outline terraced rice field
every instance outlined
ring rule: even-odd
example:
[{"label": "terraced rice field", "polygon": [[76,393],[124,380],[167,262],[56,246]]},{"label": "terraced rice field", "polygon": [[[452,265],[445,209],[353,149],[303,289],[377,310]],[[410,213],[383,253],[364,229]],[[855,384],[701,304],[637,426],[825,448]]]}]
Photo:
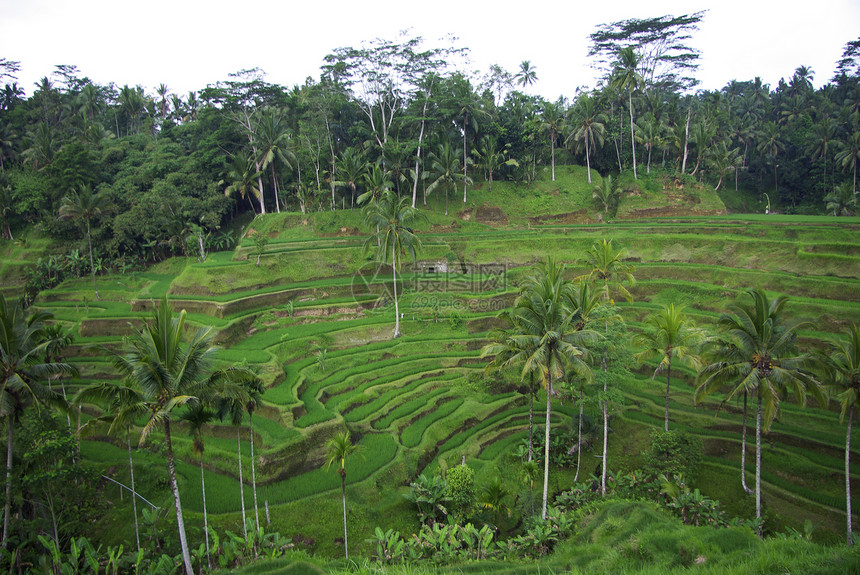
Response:
[{"label": "terraced rice field", "polygon": [[[212,326],[218,333],[222,362],[244,362],[259,369],[268,384],[263,406],[253,416],[260,503],[267,500],[275,527],[284,534],[313,541],[312,549],[332,550],[340,526],[336,511],[327,520],[300,521],[327,509],[340,486],[337,475],[324,469],[324,441],[346,425],[363,448],[348,470],[347,479],[357,533],[349,539],[362,542],[377,524],[409,530],[415,515],[400,495],[417,474],[465,460],[476,469],[479,483],[499,472],[514,493],[519,489],[509,455],[528,432],[528,398],[516,392],[515,375],[487,375],[479,352],[497,323],[496,313],[513,302],[520,277],[549,254],[569,264],[571,278],[587,272],[579,259],[594,242],[607,237],[626,249],[636,266],[633,304],[619,304],[630,329],[639,330],[646,315],[667,303],[684,304],[699,324],[711,328],[729,303],[744,302],[746,288],[760,287],[790,296],[789,312],[812,325],[801,334],[805,345],[860,319],[860,220],[772,217],[633,220],[604,225],[532,225],[527,229],[495,228],[473,224],[461,231],[427,231],[422,260],[402,274],[402,337],[392,341],[393,311],[387,296],[391,270],[374,270],[360,248],[364,238],[351,229],[325,238],[302,226],[297,215],[283,215],[253,222],[271,237],[258,269],[249,239],[232,252],[212,254],[205,263],[173,259],[145,273],[101,279],[102,302],[91,301],[87,278],[69,282],[42,295],[38,303],[72,328],[76,338],[72,351],[85,383],[112,376],[105,349],[114,349],[133,325],[145,319],[154,302],[167,292],[176,307],[187,309],[192,326]],[[773,525],[797,527],[811,517],[822,540],[838,538],[844,521],[843,432],[836,410],[785,403],[764,447],[765,502]],[[678,369],[671,383],[671,426],[703,437],[707,470],[700,487],[734,513],[750,516],[750,501],[742,495],[739,478],[741,412],[738,404],[723,405],[717,417],[718,397],[696,407],[693,403],[694,374]],[[664,382],[652,382],[653,366],[642,366],[619,385],[625,400],[613,417],[609,468],[620,471],[639,465],[651,429],[662,428]],[[236,429],[224,424],[210,428],[205,458],[208,511],[222,524],[238,530]],[[202,511],[198,464],[185,434],[177,433],[183,503],[192,516]],[[122,461],[123,451],[100,442],[90,443],[85,453],[102,461]],[[554,425],[568,425],[577,408],[569,401],[555,408]],[[550,485],[560,490],[571,483],[571,470],[555,470]],[[244,478],[248,481],[248,427],[241,432]],[[153,454],[143,449],[136,454],[142,464],[154,465]],[[535,422],[543,422],[542,399],[536,399]],[[596,465],[595,452],[585,454],[587,472]],[[747,473],[753,474],[752,449],[748,448]]]}]

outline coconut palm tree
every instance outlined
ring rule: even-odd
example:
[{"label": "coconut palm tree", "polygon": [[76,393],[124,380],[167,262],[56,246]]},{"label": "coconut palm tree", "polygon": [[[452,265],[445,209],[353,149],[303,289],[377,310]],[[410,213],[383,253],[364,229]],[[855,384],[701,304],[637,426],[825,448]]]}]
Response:
[{"label": "coconut palm tree", "polygon": [[232,156],[230,163],[227,168],[226,178],[220,182],[222,184],[227,183],[224,193],[227,197],[238,193],[242,199],[247,199],[252,210],[256,216],[256,211],[251,200],[251,195],[260,202],[262,213],[265,213],[262,194],[258,184],[261,174],[256,168],[252,157],[247,158],[238,153]]},{"label": "coconut palm tree", "polygon": [[291,169],[297,162],[295,154],[289,149],[288,126],[282,114],[274,108],[266,108],[259,116],[254,126],[257,143],[257,151],[259,155],[259,163],[261,172],[269,168],[275,197],[276,211],[280,214],[279,182],[276,173],[277,164],[279,163]]},{"label": "coconut palm tree", "polygon": [[205,447],[203,432],[204,427],[215,419],[216,413],[202,402],[198,401],[192,404],[182,415],[180,419],[189,425],[189,431],[192,437],[192,452],[199,458],[204,522],[205,545],[208,567],[212,569],[210,550],[209,534],[203,459]]},{"label": "coconut palm tree", "polygon": [[845,141],[841,143],[839,150],[835,157],[835,161],[842,167],[843,171],[850,169],[853,171],[852,189],[856,195],[857,189],[857,170],[860,163],[860,129],[855,128],[847,137]]},{"label": "coconut palm tree", "polygon": [[534,67],[529,60],[523,60],[520,65],[520,69],[514,76],[515,82],[524,88],[532,85],[537,82],[538,78],[535,65]]},{"label": "coconut palm tree", "polygon": [[719,388],[728,386],[727,401],[745,392],[756,395],[757,406],[756,425],[756,518],[759,522],[758,533],[762,535],[761,508],[761,433],[768,430],[778,411],[781,391],[786,390],[793,392],[799,404],[803,404],[807,392],[812,392],[822,404],[824,400],[820,385],[806,370],[812,365],[809,356],[798,354],[795,348],[796,335],[802,324],[788,322],[784,313],[787,296],[778,296],[771,299],[763,290],[748,290],[752,303],[748,306],[732,305],[729,313],[720,316],[719,325],[731,344],[717,348],[714,360],[699,372],[699,385],[694,395],[697,403]]},{"label": "coconut palm tree", "polygon": [[460,182],[467,184],[471,184],[473,180],[460,172],[460,163],[450,144],[446,141],[438,147],[435,152],[431,153],[430,160],[430,178],[433,180],[427,188],[427,193],[431,193],[441,186],[444,190],[446,195],[445,202],[445,215],[448,215],[448,204],[449,192]]},{"label": "coconut palm tree", "polygon": [[666,379],[664,430],[669,432],[669,407],[671,371],[673,358],[678,363],[697,370],[702,366],[698,355],[699,349],[705,338],[703,331],[695,327],[684,312],[683,307],[676,307],[672,303],[653,314],[647,320],[652,328],[634,337],[634,343],[644,349],[636,355],[637,361],[642,362],[655,358],[659,359],[659,366],[655,369],[654,376],[661,370],[666,370]]},{"label": "coconut palm tree", "polygon": [[352,443],[349,431],[344,431],[337,434],[328,440],[326,444],[327,460],[327,470],[333,464],[337,464],[337,472],[341,479],[343,511],[344,537],[344,542],[345,556],[348,560],[347,516],[346,505],[345,485],[346,471],[345,461],[347,457],[357,450],[358,446]]},{"label": "coconut palm tree", "polygon": [[833,190],[824,197],[826,204],[826,209],[833,212],[834,216],[852,216],[858,204],[858,196],[853,192],[851,182],[846,181],[835,186]]},{"label": "coconut palm tree", "polygon": [[171,424],[176,408],[197,400],[197,396],[205,390],[210,378],[212,361],[217,348],[212,345],[213,332],[211,327],[199,329],[187,344],[183,342],[183,337],[186,315],[184,310],[176,316],[166,296],[153,311],[151,320],[124,340],[122,352],[114,357],[114,366],[140,393],[148,412],[148,419],[142,430],[140,440],[142,444],[156,428],[162,427],[164,433],[170,486],[173,496],[181,548],[186,575],[193,575],[175,469],[171,430]]},{"label": "coconut palm tree", "polygon": [[639,71],[640,57],[632,46],[628,46],[621,49],[618,53],[612,74],[611,85],[621,92],[626,91],[628,96],[628,105],[630,117],[631,137],[634,179],[637,179],[637,169],[634,128],[635,124],[632,95],[645,83]]},{"label": "coconut palm tree", "polygon": [[852,324],[848,329],[848,338],[834,338],[829,343],[830,349],[825,362],[825,383],[841,406],[840,421],[844,421],[847,414],[847,427],[845,445],[845,470],[847,533],[847,545],[853,545],[852,520],[852,506],[850,476],[850,455],[852,426],[854,417],[860,406],[860,327],[856,324]]},{"label": "coconut palm tree", "polygon": [[[597,281],[603,284],[599,292],[604,303],[608,301],[612,302],[611,293],[617,291],[628,301],[632,301],[632,296],[624,284],[634,285],[633,266],[622,261],[627,253],[625,249],[615,250],[612,244],[612,240],[603,239],[600,243],[594,244],[586,253],[585,262],[590,272],[581,278],[591,281]],[[606,490],[606,479],[608,468],[608,443],[609,421],[608,406],[606,401],[601,401],[601,407],[603,419],[603,444],[601,486],[601,491],[605,496]],[[608,392],[608,378],[604,378],[604,397]],[[605,355],[601,361],[604,372],[608,369]],[[615,322],[615,317],[610,318]]]},{"label": "coconut palm tree", "polygon": [[377,230],[365,241],[364,249],[368,250],[375,244],[377,262],[381,264],[391,263],[393,276],[392,280],[395,309],[395,325],[393,337],[400,337],[400,318],[397,288],[397,270],[401,263],[404,254],[409,253],[414,261],[418,250],[422,248],[422,242],[411,227],[421,219],[426,220],[426,216],[410,205],[409,197],[398,198],[392,190],[384,190],[379,200],[368,204],[364,212],[365,224],[372,230]]},{"label": "coconut palm tree", "polygon": [[21,301],[10,303],[0,293],[0,416],[6,419],[7,437],[6,480],[2,540],[0,544],[5,550],[8,542],[12,494],[13,450],[14,430],[22,412],[29,406],[35,404],[65,406],[61,395],[42,383],[55,374],[75,374],[74,369],[66,363],[45,361],[44,356],[50,342],[44,333],[51,316],[48,312],[36,311],[28,315]]},{"label": "coconut palm tree", "polygon": [[592,184],[590,162],[590,151],[604,144],[605,127],[603,115],[597,112],[596,103],[593,97],[587,94],[582,94],[576,101],[570,112],[570,118],[567,125],[572,128],[565,141],[567,146],[575,145],[584,147],[586,154],[588,182]]},{"label": "coconut palm tree", "polygon": [[252,485],[255,508],[255,527],[259,531],[259,518],[257,502],[255,478],[255,468],[253,451],[254,443],[253,420],[252,416],[260,399],[263,390],[262,381],[255,375],[244,369],[232,369],[227,371],[219,384],[210,388],[209,399],[216,405],[217,415],[222,420],[228,418],[232,425],[236,427],[237,439],[238,477],[239,481],[243,534],[247,540],[247,534],[241,449],[241,427],[246,411],[249,415],[249,429],[251,448]]},{"label": "coconut palm tree", "polygon": [[100,299],[96,283],[91,234],[91,223],[93,219],[100,217],[103,211],[109,208],[111,204],[104,192],[93,193],[89,186],[84,186],[78,191],[72,191],[63,198],[59,211],[59,219],[72,219],[81,221],[85,224],[89,253],[90,265],[96,299]]},{"label": "coconut palm tree", "polygon": [[571,283],[563,278],[564,267],[550,258],[524,280],[523,287],[514,305],[512,314],[517,332],[513,337],[516,347],[529,352],[523,363],[523,376],[533,372],[545,388],[547,397],[544,452],[544,479],[542,509],[542,518],[546,519],[549,479],[551,408],[551,399],[558,393],[553,384],[566,379],[570,381],[573,376],[590,381],[592,377],[591,370],[582,358],[587,354],[586,345],[597,336],[593,332],[586,330],[577,330],[570,304],[571,300]]},{"label": "coconut palm tree", "polygon": [[543,109],[541,121],[541,128],[549,135],[551,146],[551,167],[552,181],[555,181],[555,148],[558,137],[561,133],[565,131],[565,112],[562,99],[557,102],[546,104]]}]

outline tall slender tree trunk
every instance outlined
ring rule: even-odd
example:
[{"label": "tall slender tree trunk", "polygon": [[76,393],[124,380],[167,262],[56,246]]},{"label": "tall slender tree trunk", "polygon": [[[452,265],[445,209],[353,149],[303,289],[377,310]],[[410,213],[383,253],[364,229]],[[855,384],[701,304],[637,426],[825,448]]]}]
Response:
[{"label": "tall slender tree trunk", "polygon": [[637,176],[637,165],[635,147],[634,124],[633,110],[632,101],[632,90],[628,89],[629,110],[630,116],[630,122],[632,154],[633,163],[634,179],[638,179]]},{"label": "tall slender tree trunk", "polygon": [[756,507],[756,519],[759,521],[758,532],[759,537],[762,537],[763,529],[761,522],[761,439],[762,415],[762,402],[760,394],[757,394],[757,410],[756,433],[756,485],[755,489]]},{"label": "tall slender tree trunk", "polygon": [[590,184],[592,183],[591,174],[590,162],[589,145],[588,139],[586,136],[585,145],[586,152],[587,168],[587,173],[588,183]]},{"label": "tall slender tree trunk", "polygon": [[242,467],[241,450],[240,427],[237,427],[237,447],[238,457],[239,477],[240,495],[241,505],[242,523],[243,535],[247,541],[247,528],[245,518],[246,517],[245,506]]},{"label": "tall slender tree trunk", "polygon": [[167,451],[170,484],[173,495],[177,520],[177,527],[179,532],[180,544],[186,575],[194,575],[193,573],[190,555],[186,535],[175,471],[175,466],[171,440],[170,427],[170,421],[165,419],[165,440]]},{"label": "tall slender tree trunk", "polygon": [[747,495],[751,495],[755,492],[747,486],[745,472],[746,450],[747,420],[747,392],[744,392],[743,425],[742,423],[742,441],[741,464],[741,480],[743,489]]},{"label": "tall slender tree trunk", "polygon": [[[467,116],[464,116],[463,129],[464,133],[463,140],[463,160],[464,182],[464,197],[463,202],[466,203],[467,199],[466,193],[467,191],[467,156],[466,133],[466,127]],[[447,206],[446,208],[446,216],[447,214]]]},{"label": "tall slender tree trunk", "polygon": [[670,393],[670,383],[671,363],[667,368],[666,392],[665,397],[665,415],[664,428],[665,432],[669,432],[669,415]]},{"label": "tall slender tree trunk", "polygon": [[90,227],[89,219],[86,219],[87,233],[88,244],[89,252],[89,256],[94,289],[95,295],[97,300],[100,299],[98,291],[96,282],[94,262],[92,246]]},{"label": "tall slender tree trunk", "polygon": [[137,496],[134,479],[134,471],[130,438],[130,431],[127,430],[127,445],[129,462],[130,476],[130,480],[132,495],[133,510],[134,518],[135,536],[137,551],[140,551],[139,527],[136,503]]},{"label": "tall slender tree trunk", "polygon": [[533,419],[534,389],[533,374],[530,374],[530,382],[531,384],[529,390],[529,433],[528,456],[528,460],[529,462],[533,461]]},{"label": "tall slender tree trunk", "polygon": [[852,506],[851,499],[850,476],[850,448],[852,424],[854,409],[853,405],[850,407],[847,428],[845,454],[845,472],[846,494],[847,516],[847,545],[853,545],[852,522]]},{"label": "tall slender tree trunk", "polygon": [[252,488],[254,504],[255,520],[255,527],[258,533],[260,528],[257,496],[255,476],[254,445],[254,436],[252,420],[252,415],[249,411],[250,446],[252,482]]},{"label": "tall slender tree trunk", "polygon": [[345,558],[348,559],[348,549],[347,526],[347,513],[346,508],[345,485],[345,470],[341,468],[342,490],[342,500],[343,514],[344,536],[344,540]]},{"label": "tall slender tree trunk", "polygon": [[685,134],[683,150],[683,156],[681,169],[681,173],[684,174],[686,173],[686,166],[688,155],[689,128],[691,117],[691,109],[688,110],[685,127]]},{"label": "tall slender tree trunk", "polygon": [[580,403],[579,408],[578,432],[577,443],[577,464],[576,471],[573,483],[577,482],[580,470],[582,443],[582,423],[584,407],[582,402],[583,398],[583,394],[580,389],[579,398]]},{"label": "tall slender tree trunk", "polygon": [[[606,475],[607,463],[606,459],[609,454],[609,410],[605,399],[607,388],[606,380],[604,378],[603,385],[603,390],[604,400],[602,401],[600,406],[603,411],[603,467],[600,472],[600,494],[604,497],[606,497]],[[606,365],[604,362],[603,370],[606,371]]]},{"label": "tall slender tree trunk", "polygon": [[544,479],[542,503],[542,519],[546,521],[547,515],[548,485],[549,475],[549,463],[551,412],[552,380],[552,374],[548,375],[546,390],[547,396],[546,411],[545,434],[544,459]]},{"label": "tall slender tree trunk", "polygon": [[280,213],[280,209],[279,192],[275,173],[274,164],[274,160],[271,164],[272,180],[273,184],[273,188],[276,202],[276,209],[277,213]]},{"label": "tall slender tree trunk", "polygon": [[413,183],[412,198],[412,208],[416,207],[417,194],[419,175],[419,161],[421,154],[421,149],[424,131],[425,129],[425,119],[427,104],[426,98],[423,106],[421,126],[419,133],[418,145],[415,162],[415,175]]},{"label": "tall slender tree trunk", "polygon": [[210,550],[210,546],[208,530],[208,516],[206,502],[205,490],[204,467],[201,453],[200,463],[201,479],[202,501],[203,505],[204,525],[205,545],[208,569],[212,569]]},{"label": "tall slender tree trunk", "polygon": [[552,175],[552,180],[554,183],[555,179],[555,170],[554,149],[555,137],[551,137],[551,159],[552,169],[551,167]]},{"label": "tall slender tree trunk", "polygon": [[393,282],[393,291],[395,307],[395,328],[393,337],[396,338],[400,336],[399,320],[400,318],[397,290],[397,279],[396,256],[396,251],[394,246],[392,246],[392,260]]},{"label": "tall slender tree trunk", "polygon": [[9,521],[11,510],[11,480],[13,461],[14,416],[11,412],[6,418],[8,427],[6,471],[5,496],[2,541],[0,545],[3,549],[7,548],[9,532]]}]

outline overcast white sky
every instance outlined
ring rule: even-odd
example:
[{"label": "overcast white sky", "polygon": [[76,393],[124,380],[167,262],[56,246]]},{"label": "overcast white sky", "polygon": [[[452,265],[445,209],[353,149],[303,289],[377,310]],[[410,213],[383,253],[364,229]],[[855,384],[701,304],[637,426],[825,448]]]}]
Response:
[{"label": "overcast white sky", "polygon": [[261,67],[270,81],[290,87],[310,76],[318,80],[324,56],[339,46],[359,46],[363,40],[394,37],[407,27],[435,46],[435,39],[452,32],[471,52],[472,68],[484,72],[495,63],[514,73],[524,59],[537,68],[539,82],[529,90],[550,99],[573,96],[578,86],[594,86],[595,80],[587,58],[588,36],[597,25],[624,19],[687,14],[707,9],[708,13],[691,43],[702,52],[698,76],[704,89],[722,88],[730,79],[747,80],[760,76],[773,87],[800,65],[813,67],[816,87],[829,80],[846,43],[860,37],[860,0],[819,0],[803,3],[750,0],[651,0],[507,2],[476,0],[409,2],[394,0],[260,0],[227,2],[223,0],[0,0],[0,57],[20,61],[19,83],[30,94],[37,79],[50,74],[55,64],[72,64],[97,83],[140,84],[150,92],[162,82],[173,92],[183,94],[227,78],[227,74],[244,68]]}]

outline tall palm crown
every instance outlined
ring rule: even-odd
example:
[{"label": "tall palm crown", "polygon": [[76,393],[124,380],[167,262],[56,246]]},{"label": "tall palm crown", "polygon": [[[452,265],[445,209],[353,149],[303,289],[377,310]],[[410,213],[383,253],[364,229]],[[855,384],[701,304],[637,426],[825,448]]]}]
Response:
[{"label": "tall palm crown", "polygon": [[640,59],[641,59],[632,46],[628,46],[619,50],[612,74],[611,85],[618,90],[627,92],[630,118],[631,132],[631,139],[634,176],[635,180],[637,177],[635,145],[634,130],[634,116],[632,94],[636,91],[644,84],[643,78],[639,71]]},{"label": "tall palm crown", "polygon": [[472,179],[460,172],[460,161],[456,154],[448,142],[444,142],[431,154],[430,161],[430,178],[433,180],[427,188],[427,194],[431,193],[441,186],[444,190],[446,195],[446,207],[445,214],[448,215],[448,194],[460,181],[470,185]]},{"label": "tall palm crown", "polygon": [[[825,400],[821,388],[807,370],[812,365],[809,356],[798,354],[795,348],[797,333],[803,324],[787,322],[784,313],[787,296],[778,296],[772,299],[761,289],[748,291],[753,301],[750,306],[730,305],[730,313],[722,315],[719,320],[719,326],[730,340],[729,345],[720,345],[714,352],[714,360],[703,368],[699,375],[700,384],[695,393],[697,403],[716,389],[727,387],[726,400],[730,400],[746,392],[756,395],[757,401],[756,436],[756,518],[761,519],[761,431],[768,430],[778,412],[781,392],[792,392],[800,404],[804,404],[806,392],[810,392],[823,404]],[[759,534],[763,531],[760,523]]]},{"label": "tall palm crown", "polygon": [[327,469],[333,464],[337,465],[337,472],[341,479],[342,491],[344,534],[344,539],[345,557],[348,558],[347,520],[345,491],[346,469],[345,461],[348,456],[357,450],[358,446],[352,443],[349,432],[345,431],[336,434],[326,442]]},{"label": "tall palm crown", "polygon": [[584,147],[586,152],[588,183],[591,183],[590,152],[603,144],[605,131],[604,116],[598,112],[595,99],[587,94],[584,94],[578,98],[569,113],[568,126],[572,127],[564,143],[569,146],[573,144]]}]

